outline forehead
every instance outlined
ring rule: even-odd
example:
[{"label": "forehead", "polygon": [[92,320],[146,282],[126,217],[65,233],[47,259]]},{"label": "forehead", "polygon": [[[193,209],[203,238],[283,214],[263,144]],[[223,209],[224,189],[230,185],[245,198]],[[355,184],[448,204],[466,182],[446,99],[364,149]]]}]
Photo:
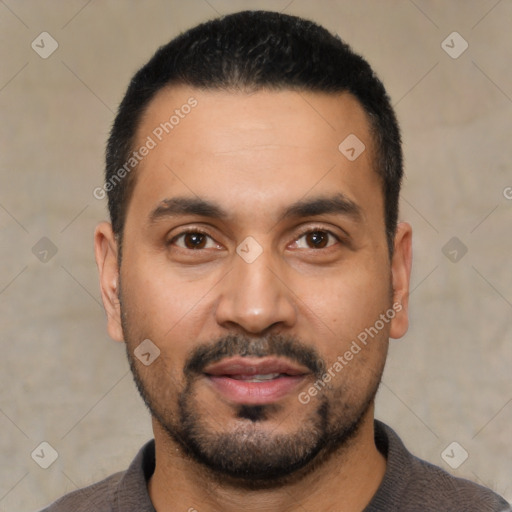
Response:
[{"label": "forehead", "polygon": [[151,146],[136,168],[137,180],[128,213],[134,209],[149,212],[161,201],[173,196],[189,195],[215,199],[225,205],[225,209],[247,214],[251,211],[271,215],[270,205],[276,209],[311,194],[342,193],[364,208],[382,204],[380,180],[373,169],[373,144],[367,116],[358,101],[348,93],[333,94],[262,90],[253,93],[198,89],[184,86],[162,89],[148,106],[138,128],[135,148]]}]

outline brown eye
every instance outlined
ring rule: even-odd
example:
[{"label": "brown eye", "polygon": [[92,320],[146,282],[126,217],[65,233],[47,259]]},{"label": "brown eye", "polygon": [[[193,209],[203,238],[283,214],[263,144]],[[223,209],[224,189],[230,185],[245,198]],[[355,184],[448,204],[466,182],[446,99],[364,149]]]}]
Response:
[{"label": "brown eye", "polygon": [[329,235],[328,233],[321,231],[314,231],[305,235],[307,244],[312,248],[323,248],[327,246]]},{"label": "brown eye", "polygon": [[336,244],[336,243],[340,241],[338,237],[337,237],[329,231],[325,230],[316,229],[311,231],[306,232],[295,241],[293,245],[297,249],[324,249]]},{"label": "brown eye", "polygon": [[184,245],[189,249],[203,249],[206,244],[206,236],[201,233],[188,233],[184,235]]},{"label": "brown eye", "polygon": [[179,247],[183,249],[192,250],[197,250],[213,248],[218,247],[210,236],[204,233],[196,231],[190,231],[182,233],[171,240],[171,244]]}]

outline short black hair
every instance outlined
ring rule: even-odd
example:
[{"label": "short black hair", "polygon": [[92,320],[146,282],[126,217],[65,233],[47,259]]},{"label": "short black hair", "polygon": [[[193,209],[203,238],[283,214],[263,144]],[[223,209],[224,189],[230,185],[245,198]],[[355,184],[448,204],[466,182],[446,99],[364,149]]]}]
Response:
[{"label": "short black hair", "polygon": [[373,137],[374,149],[373,165],[382,182],[386,232],[389,250],[392,255],[398,216],[400,186],[403,174],[403,161],[399,126],[389,98],[383,85],[367,62],[338,37],[316,23],[299,17],[266,11],[243,11],[217,18],[192,28],[158,49],[152,58],[134,76],[120,105],[108,141],[106,155],[106,182],[105,189],[108,193],[108,206],[114,233],[120,245],[128,206],[136,181],[136,172],[127,172],[126,163],[133,151],[134,141],[141,118],[152,99],[162,88],[174,85],[185,85],[203,89],[234,91],[280,90],[289,89],[300,91],[331,93],[349,92],[359,101],[367,114]]}]

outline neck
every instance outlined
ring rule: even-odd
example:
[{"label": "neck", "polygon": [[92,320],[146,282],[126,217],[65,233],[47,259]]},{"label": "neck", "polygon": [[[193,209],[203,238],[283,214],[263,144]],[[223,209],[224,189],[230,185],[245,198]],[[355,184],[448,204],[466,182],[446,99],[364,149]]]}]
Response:
[{"label": "neck", "polygon": [[286,481],[283,485],[254,489],[239,485],[232,480],[223,480],[184,454],[181,448],[172,441],[154,419],[153,426],[155,436],[156,466],[148,486],[150,497],[156,512],[170,512],[174,510],[209,512],[238,512],[242,510],[249,512],[297,512],[305,510],[351,512],[363,510],[377,490],[384,476],[387,462],[374,443],[373,406],[368,412],[355,437],[335,453],[324,458],[314,468]]}]

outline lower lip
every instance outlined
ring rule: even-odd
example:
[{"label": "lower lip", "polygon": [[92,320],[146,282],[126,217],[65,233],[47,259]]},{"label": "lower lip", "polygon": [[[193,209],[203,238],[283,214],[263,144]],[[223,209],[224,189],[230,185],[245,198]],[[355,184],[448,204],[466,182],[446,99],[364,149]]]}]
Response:
[{"label": "lower lip", "polygon": [[259,382],[252,382],[239,380],[224,376],[211,376],[206,376],[213,386],[215,390],[229,400],[239,403],[250,405],[272,403],[284,397],[294,390],[304,379],[304,375],[292,376],[283,376],[272,380]]}]

